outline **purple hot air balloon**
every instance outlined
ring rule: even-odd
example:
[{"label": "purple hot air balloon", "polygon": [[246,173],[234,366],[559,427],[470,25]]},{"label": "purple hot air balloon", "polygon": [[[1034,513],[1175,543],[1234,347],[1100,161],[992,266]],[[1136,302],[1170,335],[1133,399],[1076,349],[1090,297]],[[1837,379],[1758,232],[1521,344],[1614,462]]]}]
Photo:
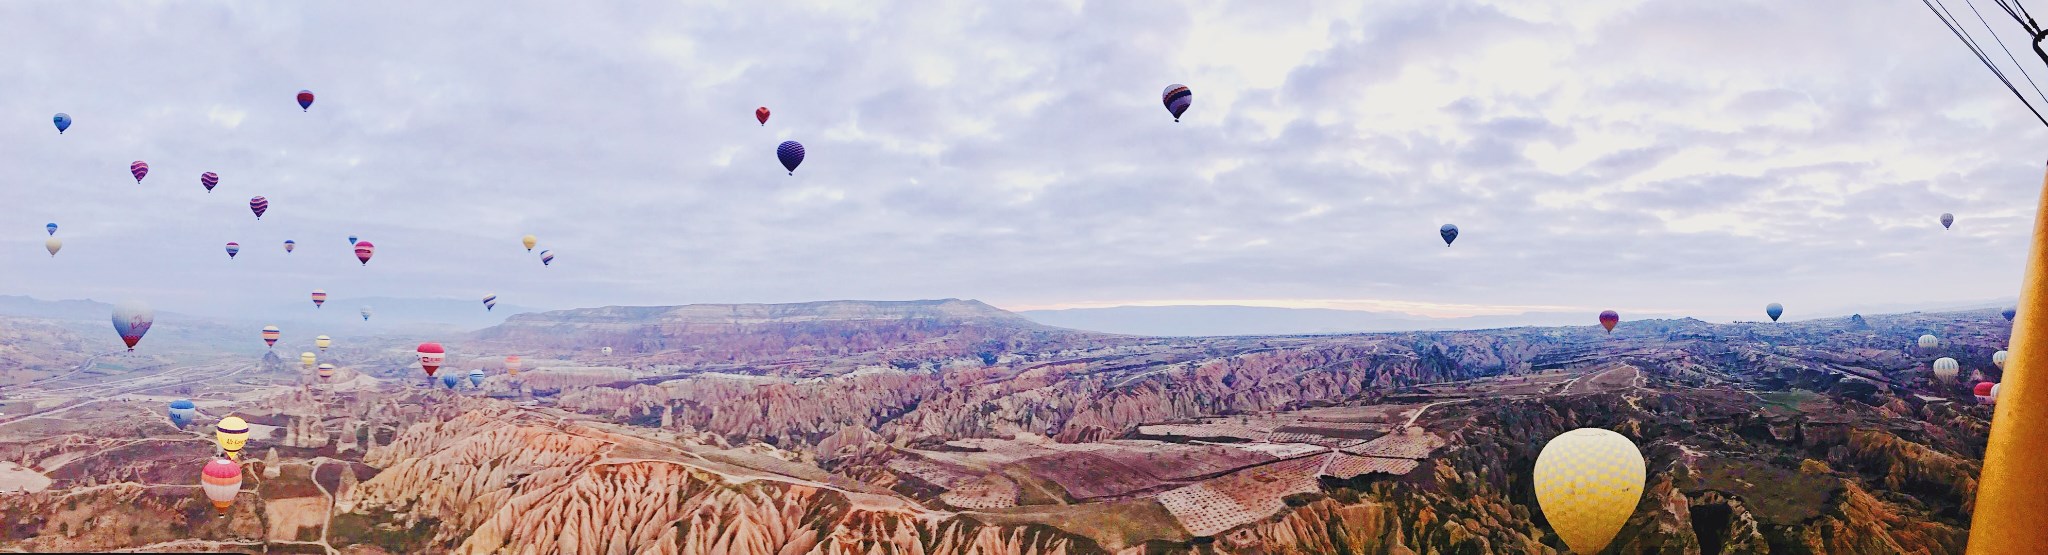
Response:
[{"label": "purple hot air balloon", "polygon": [[1171,84],[1163,91],[1162,98],[1163,103],[1173,117],[1175,122],[1178,122],[1180,117],[1191,106],[1191,89],[1181,84]]},{"label": "purple hot air balloon", "polygon": [[804,159],[805,151],[804,146],[795,141],[785,141],[779,145],[776,154],[791,176]]},{"label": "purple hot air balloon", "polygon": [[215,172],[204,172],[200,178],[200,182],[209,193],[214,189],[218,182],[219,178]]},{"label": "purple hot air balloon", "polygon": [[143,161],[136,161],[131,164],[131,173],[139,184],[148,173],[148,165]]},{"label": "purple hot air balloon", "polygon": [[249,203],[250,209],[259,220],[266,211],[269,204],[266,198],[262,196],[254,196]]},{"label": "purple hot air balloon", "polygon": [[232,259],[237,255],[240,250],[240,245],[236,242],[228,242],[226,245],[226,251],[229,257]]}]

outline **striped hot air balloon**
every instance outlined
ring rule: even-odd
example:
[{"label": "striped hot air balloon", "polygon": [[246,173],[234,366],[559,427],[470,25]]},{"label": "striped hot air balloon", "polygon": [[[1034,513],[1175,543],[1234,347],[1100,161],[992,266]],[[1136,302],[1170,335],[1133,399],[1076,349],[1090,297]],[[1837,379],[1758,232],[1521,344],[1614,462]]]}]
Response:
[{"label": "striped hot air balloon", "polygon": [[315,97],[314,93],[309,90],[302,90],[297,93],[296,98],[297,102],[302,108],[302,112],[309,111],[310,105],[314,103]]},{"label": "striped hot air balloon", "polygon": [[327,293],[322,289],[314,289],[311,294],[312,301],[316,305],[316,309],[322,306],[327,299]]},{"label": "striped hot air balloon", "polygon": [[540,259],[544,265],[550,265],[554,257],[550,250],[543,249],[540,254]]},{"label": "striped hot air balloon", "polygon": [[520,357],[516,355],[505,356],[504,363],[509,374],[516,375],[522,367],[522,361]]},{"label": "striped hot air balloon", "polygon": [[1605,310],[1599,314],[1599,322],[1610,334],[1618,323],[1619,319],[1618,313],[1612,310]]},{"label": "striped hot air balloon", "polygon": [[201,479],[202,490],[216,510],[218,515],[225,516],[229,508],[239,493],[242,482],[242,470],[238,463],[229,459],[214,459],[203,467]]},{"label": "striped hot air balloon", "polygon": [[229,257],[232,259],[239,253],[240,247],[238,243],[234,242],[228,242],[226,245],[226,251]]},{"label": "striped hot air balloon", "polygon": [[295,248],[295,241],[289,239],[284,241],[283,245],[284,249],[287,253],[291,253]]},{"label": "striped hot air balloon", "polygon": [[1173,117],[1175,122],[1178,122],[1183,113],[1191,106],[1191,88],[1181,84],[1171,84],[1165,88],[1162,94],[1163,103]]},{"label": "striped hot air balloon", "polygon": [[269,204],[266,198],[262,196],[255,196],[249,202],[250,209],[257,219],[260,219],[267,210]]},{"label": "striped hot air balloon", "polygon": [[336,368],[334,364],[330,363],[322,363],[318,365],[318,369],[317,376],[324,382],[331,380],[335,372]]},{"label": "striped hot air balloon", "polygon": [[332,345],[332,339],[326,335],[320,335],[315,338],[315,345],[320,351],[324,352]]},{"label": "striped hot air balloon", "polygon": [[217,174],[209,171],[203,173],[200,179],[201,184],[209,193],[214,189],[218,182],[219,178]]},{"label": "striped hot air balloon", "polygon": [[239,454],[247,443],[249,432],[249,426],[242,418],[235,416],[228,416],[216,424],[216,443],[230,459],[239,461]]},{"label": "striped hot air balloon", "polygon": [[485,379],[485,372],[481,369],[474,369],[469,372],[467,376],[473,387],[480,387],[481,382]]},{"label": "striped hot air balloon", "polygon": [[792,176],[794,170],[801,164],[805,157],[805,150],[802,144],[795,141],[785,141],[779,145],[777,152],[778,158]]},{"label": "striped hot air balloon", "polygon": [[278,326],[274,325],[267,325],[261,330],[261,335],[267,346],[274,347],[275,343],[281,338],[281,332]]},{"label": "striped hot air balloon", "polygon": [[1943,357],[1936,360],[1932,365],[1933,374],[1938,379],[1944,382],[1953,382],[1959,374],[1960,367],[1958,361],[1949,357]]},{"label": "striped hot air balloon", "polygon": [[1995,400],[1991,391],[1997,384],[1990,382],[1980,382],[1973,387],[1973,395],[1980,404],[1993,404]]},{"label": "striped hot air balloon", "polygon": [[445,360],[445,350],[439,343],[431,342],[419,344],[417,351],[421,367],[429,377],[432,377]]},{"label": "striped hot air balloon", "polygon": [[495,307],[497,296],[493,294],[489,294],[484,297],[482,301],[488,312]]},{"label": "striped hot air balloon", "polygon": [[358,241],[354,247],[355,255],[365,267],[373,255],[375,250],[375,245],[369,241]]},{"label": "striped hot air balloon", "polygon": [[54,222],[46,223],[46,230],[49,235],[53,236],[58,229],[58,225]]},{"label": "striped hot air balloon", "polygon": [[139,184],[147,174],[149,168],[145,161],[139,161],[131,162],[131,174]]},{"label": "striped hot air balloon", "polygon": [[314,370],[317,360],[317,356],[311,352],[302,352],[300,359],[302,366],[305,370]]}]

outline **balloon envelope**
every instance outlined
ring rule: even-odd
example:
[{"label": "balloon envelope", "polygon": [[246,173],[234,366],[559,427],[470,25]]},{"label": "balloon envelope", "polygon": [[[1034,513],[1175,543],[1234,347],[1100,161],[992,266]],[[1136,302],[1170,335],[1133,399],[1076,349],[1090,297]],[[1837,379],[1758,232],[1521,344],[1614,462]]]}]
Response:
[{"label": "balloon envelope", "polygon": [[283,244],[284,250],[288,253],[292,252],[295,248],[295,241],[291,240],[285,240]]},{"label": "balloon envelope", "polygon": [[311,352],[303,352],[300,356],[300,361],[305,369],[310,370],[314,368],[317,359],[315,354]]},{"label": "balloon envelope", "polygon": [[316,289],[312,291],[311,296],[312,301],[316,306],[317,309],[326,302],[328,295],[323,289]]},{"label": "balloon envelope", "polygon": [[147,164],[143,161],[136,161],[131,163],[131,173],[139,184],[147,174],[149,169]]},{"label": "balloon envelope", "polygon": [[281,332],[279,327],[274,325],[267,325],[261,330],[261,335],[267,346],[273,346],[281,338]]},{"label": "balloon envelope", "polygon": [[269,204],[266,198],[262,196],[254,196],[249,202],[250,209],[257,219],[261,218],[267,210]]},{"label": "balloon envelope", "polygon": [[1995,366],[2003,370],[2009,357],[2009,353],[2005,350],[1998,350],[1992,356],[1992,360]]},{"label": "balloon envelope", "polygon": [[1770,303],[1766,308],[1766,314],[1770,317],[1773,322],[1778,321],[1784,310],[1782,305],[1778,303]]},{"label": "balloon envelope", "polygon": [[520,357],[515,355],[505,357],[504,362],[508,372],[515,373],[522,368],[522,361]]},{"label": "balloon envelope", "polygon": [[527,251],[531,251],[537,244],[537,236],[529,234],[522,237],[521,242]]},{"label": "balloon envelope", "polygon": [[2010,322],[2013,321],[2016,316],[2016,308],[2008,308],[2001,311],[2001,315]]},{"label": "balloon envelope", "polygon": [[778,146],[777,153],[779,159],[790,175],[793,175],[793,170],[797,168],[805,158],[805,150],[802,144],[795,141],[785,141]]},{"label": "balloon envelope", "polygon": [[362,317],[365,322],[371,317],[372,313],[371,307],[366,306],[361,308],[360,312]]},{"label": "balloon envelope", "polygon": [[1634,443],[1618,433],[1599,428],[1580,428],[1563,433],[1549,441],[1539,454],[1533,473],[1535,493],[1544,516],[1562,540],[1577,553],[1598,553],[1605,549],[1639,503],[1646,476],[1644,459]]},{"label": "balloon envelope", "polygon": [[232,260],[237,255],[240,250],[239,244],[235,242],[230,242],[226,244],[226,251]]},{"label": "balloon envelope", "polygon": [[1162,102],[1173,118],[1177,122],[1185,111],[1191,106],[1191,88],[1181,84],[1171,84],[1166,87],[1162,94]]},{"label": "balloon envelope", "polygon": [[53,116],[53,123],[60,132],[60,135],[69,128],[72,122],[72,118],[64,113],[58,113]]},{"label": "balloon envelope", "polygon": [[249,426],[244,420],[236,416],[228,416],[216,424],[216,444],[227,454],[230,459],[239,460],[239,452],[245,447],[249,433]]},{"label": "balloon envelope", "polygon": [[374,244],[368,241],[360,241],[355,244],[354,248],[356,256],[363,265],[366,265],[374,253],[375,248]]},{"label": "balloon envelope", "polygon": [[1452,224],[1444,224],[1440,229],[1440,235],[1446,244],[1446,246],[1450,246],[1454,240],[1458,237],[1459,233],[1458,227]]},{"label": "balloon envelope", "polygon": [[147,332],[153,323],[154,317],[153,310],[147,305],[139,301],[130,300],[117,306],[113,312],[112,319],[113,326],[127,346],[129,351],[133,351],[137,344]]},{"label": "balloon envelope", "polygon": [[544,265],[550,265],[554,257],[550,250],[543,250],[540,255],[540,259]]},{"label": "balloon envelope", "polygon": [[1979,403],[1984,404],[1991,404],[1995,401],[1992,395],[1992,391],[1996,384],[1989,382],[1980,382],[1973,387],[1973,394]]},{"label": "balloon envelope", "polygon": [[192,401],[185,399],[173,400],[169,405],[168,415],[176,427],[181,428],[193,420],[196,415],[196,406]]},{"label": "balloon envelope", "polygon": [[330,379],[333,377],[336,367],[330,363],[322,363],[318,365],[318,377],[325,381]]},{"label": "balloon envelope", "polygon": [[607,356],[611,355],[613,351],[611,347],[607,346],[601,349],[601,353]]},{"label": "balloon envelope", "polygon": [[430,378],[445,360],[445,350],[439,343],[427,342],[419,345],[416,350],[422,368]]},{"label": "balloon envelope", "polygon": [[58,225],[53,222],[46,224],[46,229],[49,235],[54,235],[58,228]]},{"label": "balloon envelope", "polygon": [[230,459],[218,458],[206,464],[201,471],[202,490],[219,514],[224,515],[235,499],[242,484],[242,471],[237,463]]},{"label": "balloon envelope", "polygon": [[1927,349],[1935,348],[1939,346],[1939,341],[1937,337],[1931,334],[1924,334],[1917,339],[1917,344],[1920,348]]},{"label": "balloon envelope", "polygon": [[764,107],[758,107],[755,113],[757,120],[761,125],[765,126],[765,122],[769,119],[771,113],[768,107],[762,106]]},{"label": "balloon envelope", "polygon": [[485,377],[484,371],[480,369],[473,369],[467,376],[473,387],[480,386],[481,381],[483,381]]},{"label": "balloon envelope", "polygon": [[1954,220],[1954,216],[1949,213],[1944,213],[1940,216],[1940,220],[1945,229],[1949,229]]},{"label": "balloon envelope", "polygon": [[496,295],[486,295],[482,301],[488,311],[494,308],[496,303],[497,297]]},{"label": "balloon envelope", "polygon": [[209,192],[214,189],[218,182],[218,175],[214,172],[204,172],[200,179],[202,186]]},{"label": "balloon envelope", "polygon": [[54,257],[62,247],[62,240],[54,237],[48,237],[45,242],[46,250]]},{"label": "balloon envelope", "polygon": [[354,235],[350,235],[347,239],[350,245],[355,245],[359,241],[358,237]]},{"label": "balloon envelope", "polygon": [[326,335],[318,335],[315,340],[315,346],[324,352],[332,343],[332,339]]},{"label": "balloon envelope", "polygon": [[1947,357],[1943,357],[1935,360],[1932,366],[1935,377],[1943,381],[1953,381],[1959,373],[1959,363],[1955,359]]},{"label": "balloon envelope", "polygon": [[298,104],[302,107],[302,111],[307,111],[315,99],[314,93],[309,90],[302,90],[297,93],[296,98]]},{"label": "balloon envelope", "polygon": [[457,377],[451,374],[452,375],[445,375],[441,376],[441,380],[444,386],[450,389],[455,388],[458,381]]},{"label": "balloon envelope", "polygon": [[1612,310],[1605,310],[1599,314],[1598,318],[1601,325],[1609,332],[1613,331],[1619,320],[1618,313]]}]

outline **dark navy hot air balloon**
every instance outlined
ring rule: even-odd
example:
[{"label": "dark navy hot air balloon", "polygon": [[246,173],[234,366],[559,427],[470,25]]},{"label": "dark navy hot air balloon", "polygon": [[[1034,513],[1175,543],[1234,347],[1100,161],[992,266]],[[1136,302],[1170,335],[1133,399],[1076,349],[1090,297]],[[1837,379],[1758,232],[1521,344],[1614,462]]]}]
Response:
[{"label": "dark navy hot air balloon", "polygon": [[1178,122],[1180,117],[1191,105],[1191,89],[1181,84],[1171,84],[1163,91],[1162,101],[1176,122]]},{"label": "dark navy hot air balloon", "polygon": [[2010,322],[2016,317],[2016,308],[2007,308],[2002,311],[2001,315]]},{"label": "dark navy hot air balloon", "polygon": [[308,111],[310,106],[314,101],[315,95],[309,90],[302,90],[297,93],[296,97],[298,104],[302,107],[302,111]]},{"label": "dark navy hot air balloon", "polygon": [[58,228],[57,224],[53,222],[46,224],[46,229],[49,235],[54,235]]},{"label": "dark navy hot air balloon", "polygon": [[214,189],[218,182],[219,178],[215,172],[204,172],[200,179],[201,184],[209,193]]},{"label": "dark navy hot air balloon", "polygon": [[805,150],[802,144],[795,141],[785,141],[779,145],[777,152],[778,158],[792,176],[794,170],[801,164],[805,157]]},{"label": "dark navy hot air balloon", "polygon": [[64,113],[57,113],[53,118],[53,122],[61,134],[70,127],[72,121],[71,117]]},{"label": "dark navy hot air balloon", "polygon": [[1440,229],[1440,235],[1446,244],[1447,247],[1451,245],[1454,240],[1458,237],[1459,233],[1458,227],[1452,224],[1444,224]]},{"label": "dark navy hot air balloon", "polygon": [[196,415],[196,406],[192,401],[185,399],[173,400],[169,405],[169,409],[168,413],[169,417],[175,426],[181,428],[193,420]]},{"label": "dark navy hot air balloon", "polygon": [[1766,312],[1773,322],[1778,321],[1784,310],[1782,305],[1778,303],[1769,303],[1766,308]]},{"label": "dark navy hot air balloon", "polygon": [[1943,213],[1940,217],[1940,221],[1945,229],[1949,229],[1954,220],[1954,216],[1950,213]]}]

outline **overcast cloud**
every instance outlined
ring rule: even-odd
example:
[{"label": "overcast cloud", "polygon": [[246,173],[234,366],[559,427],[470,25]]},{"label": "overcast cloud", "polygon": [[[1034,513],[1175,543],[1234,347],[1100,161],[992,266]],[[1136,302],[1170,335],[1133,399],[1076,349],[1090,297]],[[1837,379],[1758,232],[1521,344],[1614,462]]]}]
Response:
[{"label": "overcast cloud", "polygon": [[[1611,308],[1754,319],[1766,302],[1786,303],[1789,317],[1880,304],[2014,297],[2044,166],[2044,129],[1917,3],[1907,1],[1207,2],[1176,9],[1149,2],[970,1],[593,3],[487,2],[0,2],[0,192],[0,292],[51,298],[141,299],[182,311],[271,310],[323,287],[347,314],[355,297],[499,297],[507,304],[541,307],[962,297],[1016,309],[1230,300],[1286,306],[1395,309],[1438,315]],[[1192,87],[1195,106],[1175,124],[1158,101],[1169,82]],[[782,140],[803,141],[810,156],[791,177],[773,154]],[[354,233],[379,246],[374,261],[359,267],[344,238]],[[57,221],[66,248],[54,259],[42,253],[43,223]],[[551,268],[517,245],[528,232],[559,257]],[[272,202],[260,223],[246,209],[252,194]],[[1464,232],[1450,249],[1436,235],[1443,222]],[[294,111],[300,88],[318,93],[311,112]],[[61,137],[48,121],[58,111],[77,120]],[[152,167],[140,186],[127,173],[134,159]],[[210,195],[197,182],[205,170],[222,176]],[[764,128],[751,115],[765,104],[775,113]],[[1955,229],[1941,230],[1939,213],[1956,213]]]}]

